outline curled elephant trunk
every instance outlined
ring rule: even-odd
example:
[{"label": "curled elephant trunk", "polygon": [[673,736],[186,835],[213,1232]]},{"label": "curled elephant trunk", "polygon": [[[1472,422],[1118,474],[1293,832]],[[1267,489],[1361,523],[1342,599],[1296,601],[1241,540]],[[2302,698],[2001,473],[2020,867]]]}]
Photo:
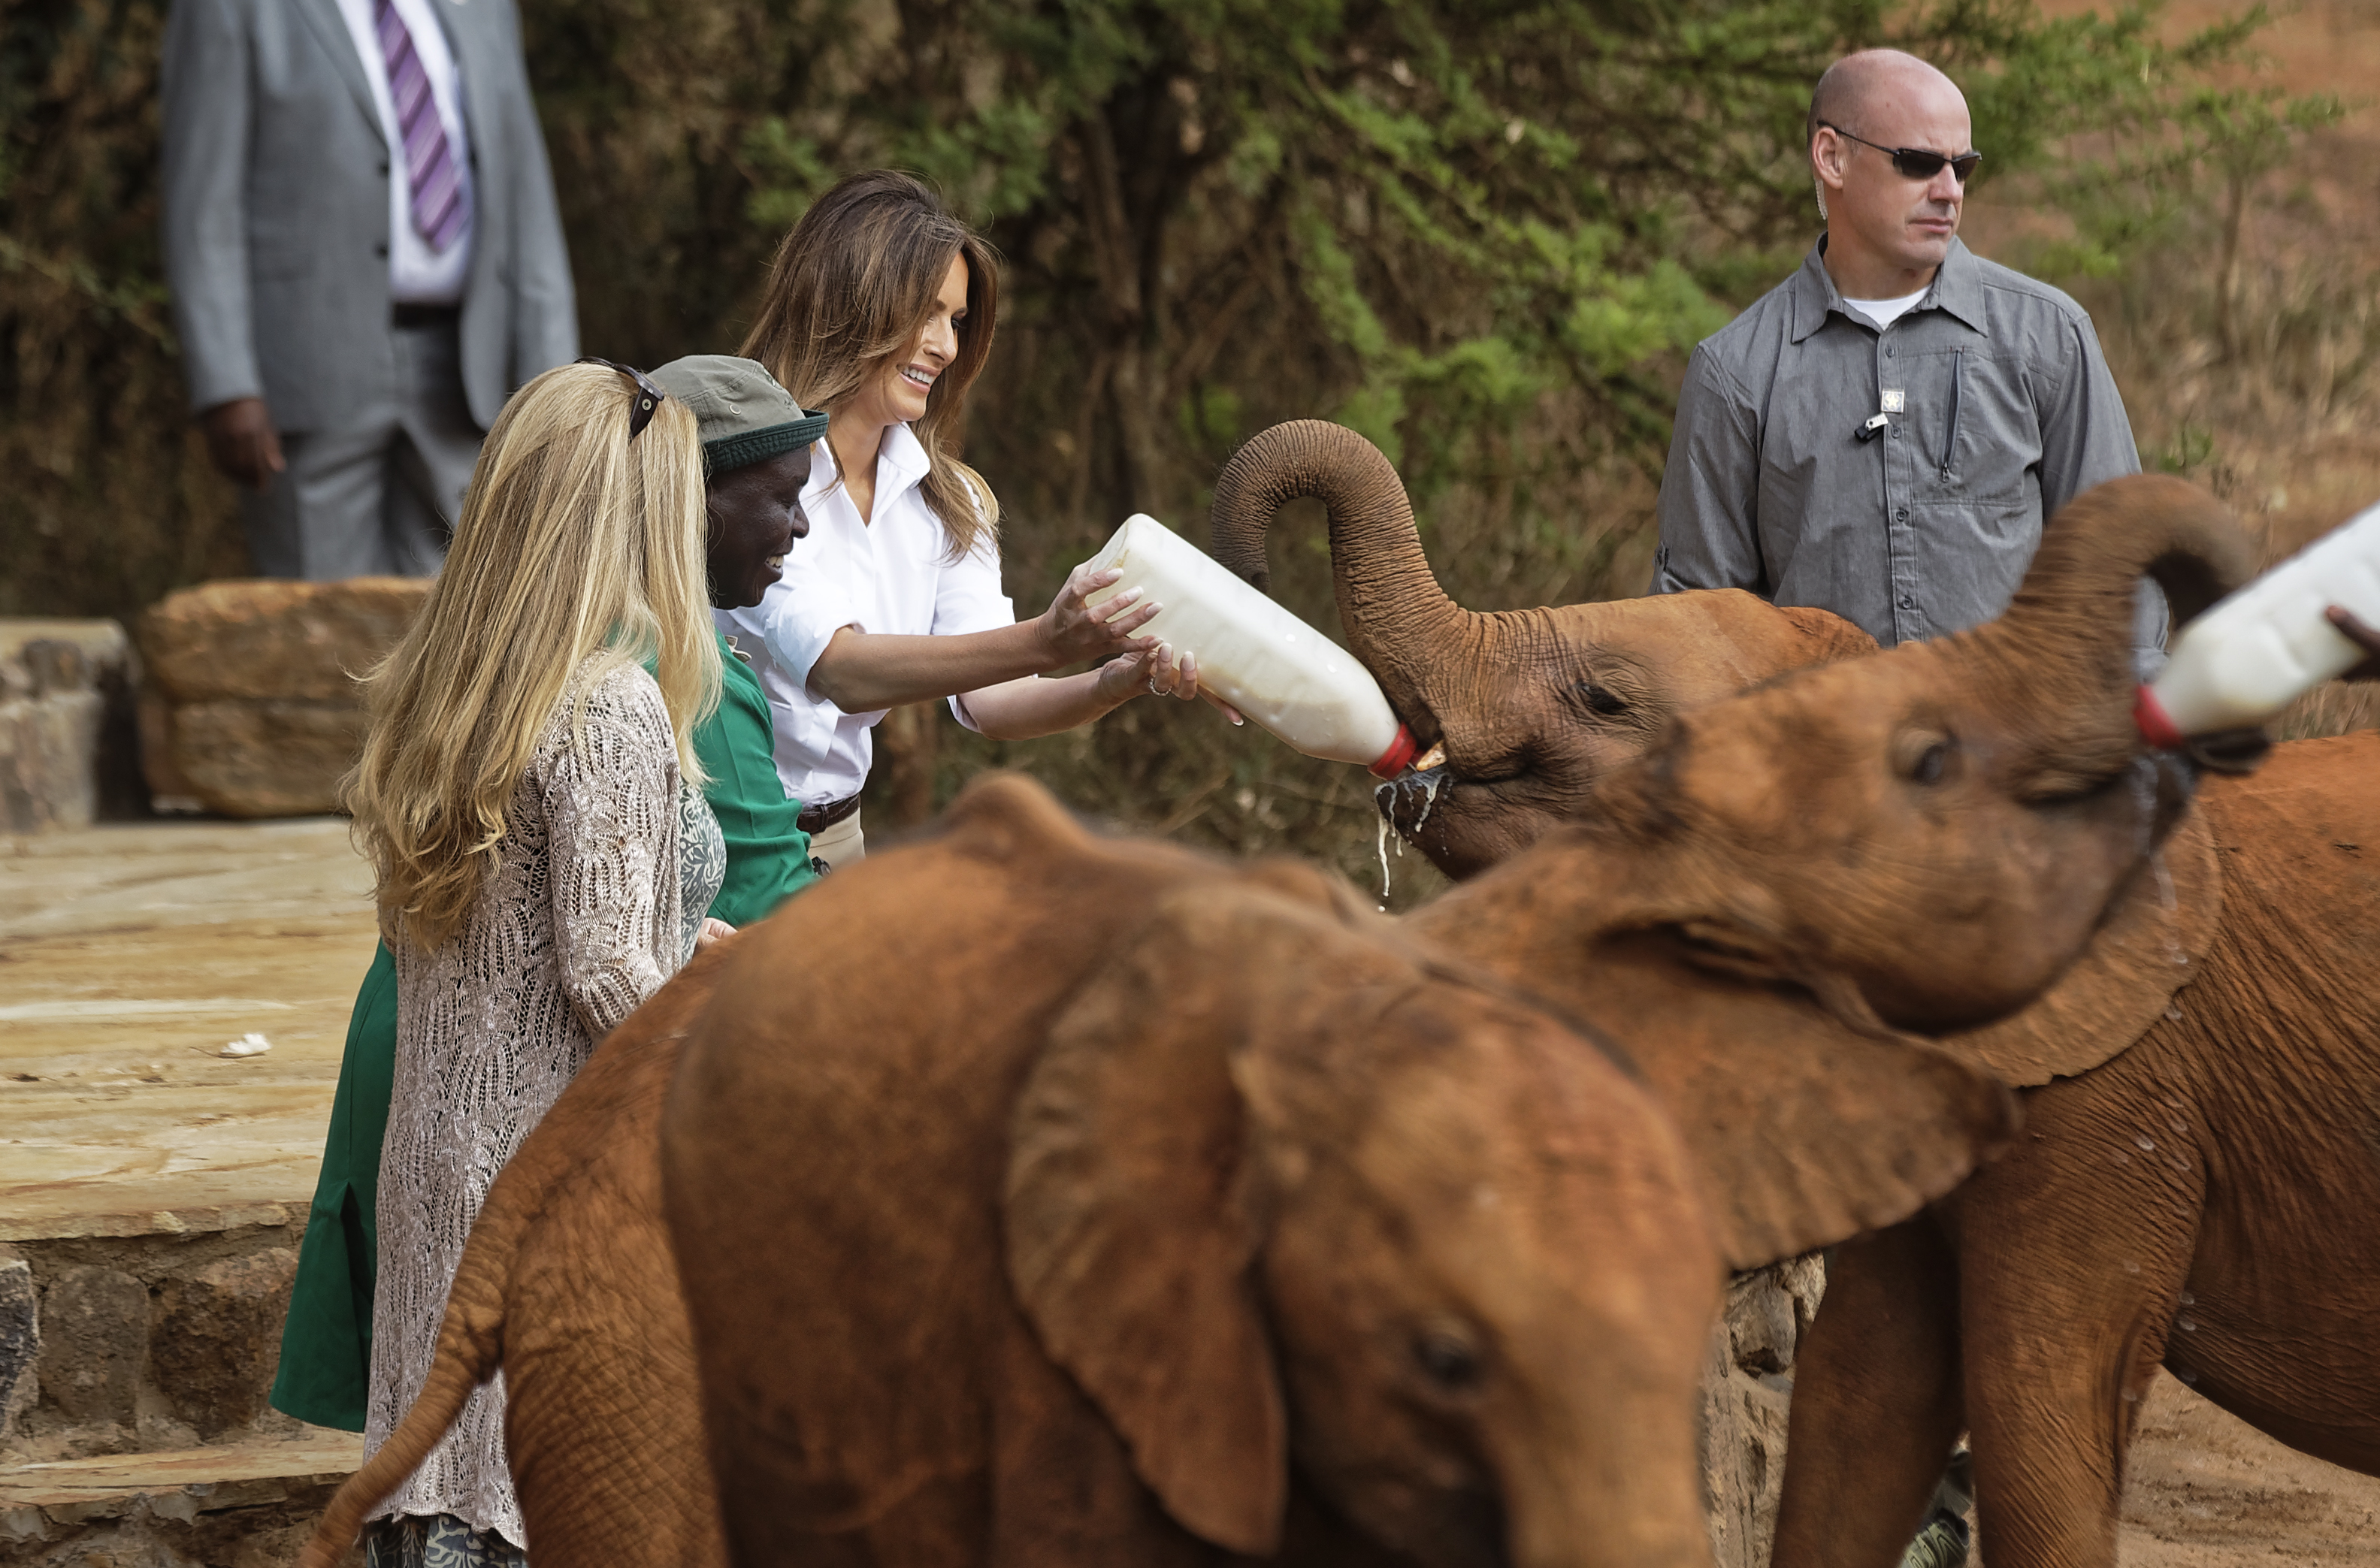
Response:
[{"label": "curled elephant trunk", "polygon": [[1414,513],[1400,477],[1383,454],[1361,435],[1323,420],[1297,420],[1271,427],[1243,444],[1220,475],[1209,516],[1213,552],[1225,566],[1261,590],[1269,587],[1265,539],[1274,513],[1291,499],[1318,497],[1328,508],[1335,598],[1349,646],[1381,682],[1393,707],[1425,742],[1436,737],[1427,695],[1427,673],[1434,665],[1452,662],[1474,620],[1439,587],[1422,549]]},{"label": "curled elephant trunk", "polygon": [[2038,737],[2040,792],[2046,797],[2088,788],[2126,767],[2141,748],[2131,712],[2138,678],[2134,658],[2134,609],[2139,580],[2145,575],[2164,589],[2176,630],[2252,575],[2255,556],[2243,530],[2227,508],[2203,489],[2170,477],[2135,475],[2095,487],[2056,513],[2013,602],[2001,619],[1959,640],[1990,671],[1988,687],[2019,710],[2013,717]]}]

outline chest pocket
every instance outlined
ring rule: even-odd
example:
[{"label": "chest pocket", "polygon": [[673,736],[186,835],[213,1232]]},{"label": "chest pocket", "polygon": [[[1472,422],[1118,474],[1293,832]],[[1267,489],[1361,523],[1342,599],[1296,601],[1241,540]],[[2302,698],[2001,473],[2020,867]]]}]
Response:
[{"label": "chest pocket", "polygon": [[1909,494],[1918,505],[2002,506],[2022,503],[2029,490],[2028,479],[2042,456],[2038,425],[2021,366],[1998,360],[1985,342],[1904,356],[1908,377],[1906,425],[1912,436],[1901,457],[1912,470]]}]

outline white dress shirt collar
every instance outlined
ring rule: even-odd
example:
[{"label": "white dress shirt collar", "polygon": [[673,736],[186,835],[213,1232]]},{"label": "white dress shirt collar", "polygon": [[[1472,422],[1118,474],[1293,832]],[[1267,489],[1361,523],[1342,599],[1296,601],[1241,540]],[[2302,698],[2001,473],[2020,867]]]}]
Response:
[{"label": "white dress shirt collar", "polygon": [[[926,452],[908,424],[899,423],[886,428],[880,440],[869,522],[917,487],[921,486],[931,468]],[[824,457],[823,464],[814,458],[812,477],[804,493],[806,510],[813,497],[823,498],[841,479],[840,467],[831,437],[815,444],[814,452]]]}]

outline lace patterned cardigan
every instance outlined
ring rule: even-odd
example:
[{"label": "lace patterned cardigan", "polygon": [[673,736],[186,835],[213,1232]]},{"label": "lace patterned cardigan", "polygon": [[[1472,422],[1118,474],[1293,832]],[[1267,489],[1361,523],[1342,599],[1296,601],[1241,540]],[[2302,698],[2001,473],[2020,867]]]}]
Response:
[{"label": "lace patterned cardigan", "polygon": [[[379,1256],[367,1421],[367,1454],[380,1447],[419,1391],[432,1358],[445,1301],[468,1234],[495,1176],[605,1035],[681,966],[724,868],[717,849],[682,838],[719,831],[697,792],[682,789],[668,713],[654,680],[635,664],[615,668],[589,687],[590,657],[550,716],[507,810],[497,865],[459,932],[431,954],[397,940],[398,1021],[394,1092],[378,1188]],[[504,1454],[502,1373],[472,1394],[456,1426],[377,1514],[451,1515],[528,1546]]]}]

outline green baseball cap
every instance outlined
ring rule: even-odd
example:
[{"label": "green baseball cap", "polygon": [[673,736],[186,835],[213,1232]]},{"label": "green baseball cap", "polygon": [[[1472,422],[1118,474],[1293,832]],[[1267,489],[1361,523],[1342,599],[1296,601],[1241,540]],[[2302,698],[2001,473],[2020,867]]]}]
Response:
[{"label": "green baseball cap", "polygon": [[735,470],[808,445],[828,433],[829,415],[804,411],[761,364],[750,359],[719,354],[683,356],[651,372],[650,380],[669,395],[682,402],[696,416],[708,476]]}]

